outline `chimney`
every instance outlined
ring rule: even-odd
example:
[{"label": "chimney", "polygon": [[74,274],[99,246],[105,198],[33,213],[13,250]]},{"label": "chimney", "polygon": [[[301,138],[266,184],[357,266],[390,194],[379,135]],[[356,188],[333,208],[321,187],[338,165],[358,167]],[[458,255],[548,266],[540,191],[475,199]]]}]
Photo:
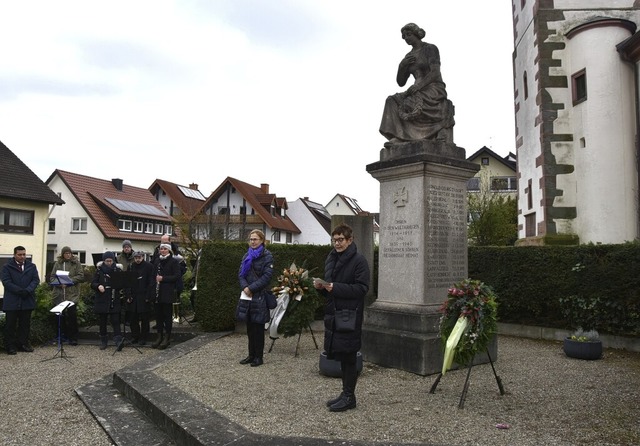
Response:
[{"label": "chimney", "polygon": [[123,189],[123,180],[118,178],[115,178],[111,180],[113,185],[117,190],[122,191]]},{"label": "chimney", "polygon": [[309,197],[307,196],[308,197],[303,197],[303,200],[308,201],[309,201]]},{"label": "chimney", "polygon": [[264,194],[269,194],[269,184],[265,183],[261,183],[260,188]]},{"label": "chimney", "polygon": [[189,189],[196,190],[198,190],[198,184],[194,183],[190,183],[189,185]]}]

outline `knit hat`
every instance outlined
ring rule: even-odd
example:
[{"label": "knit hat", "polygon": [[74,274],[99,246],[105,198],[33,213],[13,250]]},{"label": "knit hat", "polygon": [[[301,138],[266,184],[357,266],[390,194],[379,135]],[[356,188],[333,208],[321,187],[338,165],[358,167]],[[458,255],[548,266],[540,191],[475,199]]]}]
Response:
[{"label": "knit hat", "polygon": [[130,247],[132,247],[132,245],[131,241],[127,240],[124,240],[122,243],[122,248],[123,248],[128,245]]},{"label": "knit hat", "polygon": [[62,254],[68,253],[66,252],[72,253],[72,251],[70,247],[68,246],[64,246],[61,251],[61,255]]},{"label": "knit hat", "polygon": [[103,255],[102,257],[103,261],[107,259],[110,259],[115,260],[115,256],[113,252],[109,251],[106,251]]},{"label": "knit hat", "polygon": [[170,252],[171,250],[171,245],[167,243],[163,243],[158,247],[163,248],[167,248]]},{"label": "knit hat", "polygon": [[144,257],[144,252],[142,251],[137,251],[132,255],[135,257]]}]

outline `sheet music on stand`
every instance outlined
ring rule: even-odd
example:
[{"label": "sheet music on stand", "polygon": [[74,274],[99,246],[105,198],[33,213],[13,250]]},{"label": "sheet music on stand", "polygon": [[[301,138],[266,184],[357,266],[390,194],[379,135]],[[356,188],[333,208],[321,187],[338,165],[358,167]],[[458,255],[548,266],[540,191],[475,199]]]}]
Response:
[{"label": "sheet music on stand", "polygon": [[69,278],[69,271],[59,270],[57,270],[55,274],[55,275],[50,282],[50,285],[58,285],[73,286],[74,284],[73,280]]},{"label": "sheet music on stand", "polygon": [[64,300],[66,301],[61,302],[51,309],[49,311],[55,314],[60,314],[69,307],[70,307],[76,304],[72,301],[68,301]]}]

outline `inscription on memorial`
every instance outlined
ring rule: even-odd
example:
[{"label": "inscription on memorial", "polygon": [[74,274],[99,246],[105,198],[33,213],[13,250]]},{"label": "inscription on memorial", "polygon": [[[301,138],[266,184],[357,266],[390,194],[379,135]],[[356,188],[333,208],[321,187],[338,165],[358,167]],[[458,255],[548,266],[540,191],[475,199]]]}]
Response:
[{"label": "inscription on memorial", "polygon": [[385,232],[387,243],[380,247],[381,255],[386,258],[418,258],[420,250],[418,243],[420,239],[420,224],[412,224],[400,219],[385,228]]},{"label": "inscription on memorial", "polygon": [[427,256],[426,260],[427,268],[427,279],[430,286],[435,288],[448,287],[466,275],[466,217],[465,208],[466,190],[460,187],[431,184],[428,189],[427,194],[428,224],[426,236]]}]

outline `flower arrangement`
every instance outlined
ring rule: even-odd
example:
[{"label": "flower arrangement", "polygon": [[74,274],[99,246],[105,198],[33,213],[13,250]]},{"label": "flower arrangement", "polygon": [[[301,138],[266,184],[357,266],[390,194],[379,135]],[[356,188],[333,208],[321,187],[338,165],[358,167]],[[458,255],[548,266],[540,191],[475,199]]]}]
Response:
[{"label": "flower arrangement", "polygon": [[466,366],[471,363],[476,354],[485,351],[491,339],[497,331],[497,296],[491,288],[479,280],[466,279],[448,289],[448,295],[440,310],[443,314],[440,320],[440,334],[445,350],[445,361],[443,365],[443,375],[451,365],[453,361],[462,366]]},{"label": "flower arrangement", "polygon": [[277,277],[277,285],[271,289],[277,297],[278,305],[274,311],[269,336],[276,339],[278,334],[282,334],[286,337],[297,335],[313,321],[317,308],[321,305],[321,301],[313,286],[312,280],[309,276],[309,270],[298,266],[294,262]]}]

